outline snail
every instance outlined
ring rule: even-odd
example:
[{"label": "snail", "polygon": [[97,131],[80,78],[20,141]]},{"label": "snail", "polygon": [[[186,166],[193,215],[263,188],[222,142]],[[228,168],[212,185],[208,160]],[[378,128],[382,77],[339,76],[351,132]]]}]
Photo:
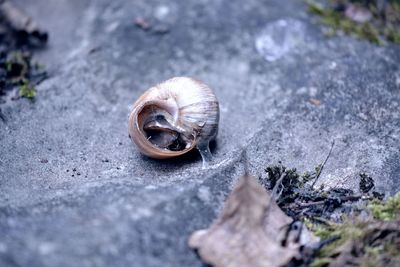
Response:
[{"label": "snail", "polygon": [[165,159],[179,156],[185,154],[195,148],[199,151],[203,161],[203,168],[207,166],[212,159],[212,155],[209,148],[209,143],[215,139],[218,133],[219,115],[219,104],[213,92],[207,85],[200,81],[187,77],[174,77],[150,88],[135,102],[129,117],[129,134],[131,139],[136,145],[141,153],[149,157],[157,159]]}]

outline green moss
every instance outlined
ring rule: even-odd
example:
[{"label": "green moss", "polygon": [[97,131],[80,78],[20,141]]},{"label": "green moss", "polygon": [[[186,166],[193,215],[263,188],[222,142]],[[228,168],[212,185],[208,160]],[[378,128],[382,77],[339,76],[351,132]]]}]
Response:
[{"label": "green moss", "polygon": [[305,184],[306,183],[315,178],[310,174],[311,173],[307,171],[305,172],[301,175],[303,183]]},{"label": "green moss", "polygon": [[366,39],[373,43],[378,44],[382,44],[382,42],[379,36],[380,34],[377,28],[373,26],[369,23],[365,23],[361,25],[355,25],[353,26],[359,29],[358,32],[356,32],[358,38],[362,39]]},{"label": "green moss", "polygon": [[368,246],[363,249],[365,253],[363,257],[360,262],[360,266],[371,267],[379,267],[396,266],[400,266],[400,256],[398,248],[398,241],[392,240],[388,240],[384,245],[376,246]]},{"label": "green moss", "polygon": [[[345,16],[344,11],[338,11],[328,6],[324,6],[309,0],[305,0],[308,7],[308,11],[313,14],[320,16],[322,23],[328,27],[327,36],[332,36],[336,35],[338,31],[341,31],[356,38],[366,40],[379,45],[383,44],[382,38],[384,38],[391,42],[400,44],[400,3],[395,1],[388,3],[384,16],[376,10],[378,10],[376,6],[372,4],[366,6],[373,16],[370,22],[361,23],[356,22]],[[349,4],[345,0],[342,4]],[[333,3],[337,3],[337,1],[333,1]]]},{"label": "green moss", "polygon": [[381,202],[376,200],[371,203],[368,207],[372,213],[375,219],[387,221],[396,219],[400,219],[400,193],[397,193],[394,197],[390,198],[384,203]]},{"label": "green moss", "polygon": [[31,99],[35,98],[36,94],[36,88],[34,86],[30,85],[28,81],[26,79],[21,86],[19,92],[21,97],[25,97],[26,98]]},{"label": "green moss", "polygon": [[365,255],[362,261],[361,262],[361,266],[370,267],[374,267],[381,266],[381,264],[379,261],[379,257],[382,252],[382,248],[376,247],[366,247],[365,250]]},{"label": "green moss", "polygon": [[[372,224],[379,228],[383,221],[388,221],[395,222],[395,220],[400,220],[400,192],[393,197],[384,202],[375,200],[370,203],[368,207],[372,214],[373,218],[367,220],[343,218],[343,223],[314,223],[309,219],[304,220],[305,225],[317,236],[324,240],[334,239],[333,241],[321,249],[317,254],[315,259],[310,266],[315,267],[327,266],[340,254],[344,247],[349,241],[353,241],[359,245],[363,254],[359,255],[360,259],[360,266],[384,266],[383,264],[385,257],[390,259],[391,263],[400,263],[400,256],[398,248],[398,240],[389,238],[386,240],[378,241],[374,236],[372,244],[366,243],[366,240],[369,240],[368,235],[372,235],[369,229]],[[388,231],[383,228],[383,232]],[[382,239],[385,235],[381,235]]]},{"label": "green moss", "polygon": [[332,237],[334,230],[332,228],[325,226],[319,225],[314,228],[314,234],[322,239],[326,239],[330,237]]},{"label": "green moss", "polygon": [[391,257],[398,257],[400,258],[398,246],[398,245],[394,243],[396,242],[390,242],[392,243],[388,243],[383,246],[383,251],[387,252]]},{"label": "green moss", "polygon": [[326,11],[325,11],[324,7],[317,3],[310,1],[306,1],[306,3],[308,6],[308,11],[313,14],[321,16],[324,16]]},{"label": "green moss", "polygon": [[35,62],[34,64],[34,68],[39,70],[43,69],[42,70],[46,68],[46,65],[41,63]]},{"label": "green moss", "polygon": [[389,41],[394,42],[392,43],[400,44],[400,31],[398,31],[393,28],[387,28],[385,31],[385,35]]},{"label": "green moss", "polygon": [[313,2],[307,1],[308,6],[311,13],[316,14],[322,17],[322,23],[331,28],[330,35],[335,35],[338,30],[342,30],[346,34],[352,35],[360,39],[365,39],[377,44],[381,44],[381,41],[379,37],[379,33],[376,28],[372,27],[369,23],[360,24],[353,21],[347,18],[342,14],[332,9],[325,8]]},{"label": "green moss", "polygon": [[309,265],[313,267],[328,266],[338,252],[341,246],[342,246],[348,241],[357,239],[361,237],[366,226],[365,222],[353,222],[347,219],[346,222],[342,224],[323,225],[319,224],[315,225],[311,229],[315,235],[319,237],[323,240],[326,240],[330,238],[337,238],[327,245],[322,248],[317,254],[315,259],[311,265]]}]

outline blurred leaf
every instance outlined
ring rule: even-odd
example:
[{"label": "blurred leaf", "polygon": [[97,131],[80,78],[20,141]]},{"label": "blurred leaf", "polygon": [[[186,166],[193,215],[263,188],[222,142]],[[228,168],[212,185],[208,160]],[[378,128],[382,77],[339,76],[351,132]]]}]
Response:
[{"label": "blurred leaf", "polygon": [[292,220],[282,212],[270,195],[253,177],[247,176],[243,176],[229,196],[226,202],[223,210],[216,222],[208,230],[200,230],[193,233],[189,241],[189,246],[198,250],[200,257],[209,264],[216,267],[237,267],[248,266],[267,267],[282,266],[287,264],[298,255],[298,246],[293,243],[283,245],[287,230]]}]

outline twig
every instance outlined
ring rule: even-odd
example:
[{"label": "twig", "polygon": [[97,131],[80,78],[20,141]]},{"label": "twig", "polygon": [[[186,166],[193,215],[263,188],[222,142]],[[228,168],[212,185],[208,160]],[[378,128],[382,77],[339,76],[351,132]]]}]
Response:
[{"label": "twig", "polygon": [[332,236],[325,239],[319,242],[318,243],[316,250],[317,251],[321,249],[323,247],[332,243],[340,238],[340,236],[334,235],[336,236]]},{"label": "twig", "polygon": [[314,181],[311,186],[311,189],[313,189],[321,174],[323,169],[329,158],[333,149],[335,142],[333,139],[330,150],[322,165],[321,166],[320,170],[319,170],[317,175]]},{"label": "twig", "polygon": [[241,148],[243,149],[241,155],[242,161],[243,159],[244,169],[244,175],[247,176],[249,175],[249,166],[248,168],[249,163],[247,155],[247,150],[245,148]]},{"label": "twig", "polygon": [[276,201],[278,200],[281,195],[281,194],[283,190],[283,188],[281,190],[279,193],[280,194],[277,194],[278,188],[279,188],[281,184],[282,186],[283,187],[282,182],[286,175],[286,171],[284,171],[281,175],[277,182],[276,183],[272,191],[272,196],[275,200]]},{"label": "twig", "polygon": [[[317,205],[321,205],[325,204],[327,200],[330,200],[330,198],[324,200],[311,202],[301,203],[295,204],[298,206],[303,207],[307,207]],[[356,201],[364,197],[362,196],[364,195],[356,195],[352,196],[346,196],[337,198],[338,200],[346,202],[347,201]],[[370,198],[365,198],[368,199]]]},{"label": "twig", "polygon": [[325,225],[329,227],[331,227],[339,224],[336,224],[338,223],[333,222],[322,217],[320,217],[314,216],[316,217],[308,218],[314,221],[315,222],[317,222]]},{"label": "twig", "polygon": [[349,179],[354,178],[351,176],[346,177],[344,180],[341,180],[339,179],[332,188],[336,188],[340,185],[338,184],[346,184]]}]

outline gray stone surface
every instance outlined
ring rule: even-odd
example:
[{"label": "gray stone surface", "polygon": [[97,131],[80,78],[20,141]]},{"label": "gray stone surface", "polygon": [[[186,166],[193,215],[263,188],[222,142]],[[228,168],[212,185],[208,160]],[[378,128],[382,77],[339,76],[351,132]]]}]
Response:
[{"label": "gray stone surface", "polygon": [[[195,0],[191,1],[119,0],[77,1],[18,0],[20,5],[50,31],[49,48],[37,54],[38,59],[49,67],[51,77],[40,85],[35,103],[24,99],[7,103],[1,107],[6,119],[5,123],[0,120],[0,266],[203,266],[195,253],[188,248],[187,240],[190,233],[211,223],[236,179],[243,171],[242,149],[247,151],[251,174],[264,177],[263,167],[282,161],[284,165],[310,171],[324,160],[332,140],[336,142],[331,157],[324,170],[319,183],[357,188],[359,172],[366,172],[375,179],[380,190],[392,195],[400,189],[400,106],[400,47],[392,45],[381,47],[344,36],[326,39],[316,18],[308,16],[301,1],[259,1]],[[200,157],[197,153],[174,160],[158,161],[141,156],[128,138],[127,125],[129,110],[134,100],[148,87],[167,78],[181,75],[199,78],[214,88],[221,105],[220,131],[214,151],[214,166],[202,171]],[[263,40],[277,20],[289,20],[300,25],[294,36],[287,38],[295,42],[277,59],[266,61],[262,49],[256,49],[256,40]],[[170,28],[165,34],[138,29],[133,22],[136,17],[147,17],[156,29]],[[313,105],[310,98],[318,99],[322,104]]]}]

